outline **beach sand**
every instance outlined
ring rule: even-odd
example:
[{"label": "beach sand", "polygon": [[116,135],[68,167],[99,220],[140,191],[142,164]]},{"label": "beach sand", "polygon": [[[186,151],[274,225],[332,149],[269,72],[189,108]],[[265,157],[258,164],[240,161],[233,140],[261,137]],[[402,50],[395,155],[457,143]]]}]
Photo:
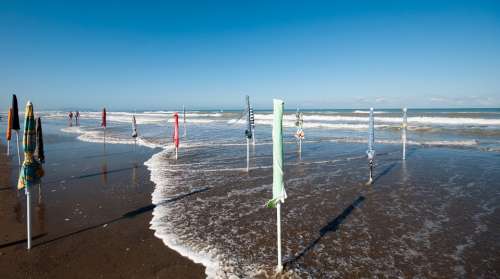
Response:
[{"label": "beach sand", "polygon": [[57,139],[49,138],[46,144],[47,161],[45,168],[47,174],[44,178],[40,193],[36,186],[33,190],[33,249],[26,251],[25,212],[26,208],[24,192],[15,190],[17,161],[15,157],[7,158],[5,154],[5,146],[0,146],[0,277],[4,279],[11,278],[204,278],[204,267],[194,263],[168,248],[159,240],[149,228],[151,217],[151,194],[153,186],[149,179],[149,173],[143,165],[144,160],[150,157],[152,150],[144,148],[137,148],[136,152],[131,153],[132,147],[125,145],[107,145],[105,154],[101,145],[80,142],[70,137],[62,137]]}]

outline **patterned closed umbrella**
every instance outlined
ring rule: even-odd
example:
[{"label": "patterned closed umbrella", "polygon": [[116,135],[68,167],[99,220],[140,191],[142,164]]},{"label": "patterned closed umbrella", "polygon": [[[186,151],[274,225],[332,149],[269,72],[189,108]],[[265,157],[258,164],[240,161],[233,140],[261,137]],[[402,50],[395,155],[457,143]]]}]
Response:
[{"label": "patterned closed umbrella", "polygon": [[374,162],[375,152],[374,148],[375,138],[374,129],[375,131],[374,122],[374,109],[370,107],[369,118],[368,141],[368,149],[366,152],[368,157],[369,163],[369,180],[367,184],[369,184],[373,183],[373,172]]},{"label": "patterned closed umbrella", "polygon": [[245,110],[246,115],[246,119],[247,129],[245,130],[245,134],[248,140],[252,138],[252,131],[251,120],[251,116],[250,105],[249,96],[246,96],[246,112]]},{"label": "patterned closed umbrella", "polygon": [[135,115],[133,115],[132,118],[132,137],[135,138],[138,136],[137,129],[137,125]]},{"label": "patterned closed umbrella", "polygon": [[24,161],[22,165],[18,182],[18,189],[22,189],[26,187],[30,187],[38,183],[40,179],[44,174],[43,168],[39,162],[35,159],[34,154],[36,147],[36,127],[32,103],[28,101],[26,108],[25,117],[24,134],[23,139]]},{"label": "patterned closed umbrella", "polygon": [[23,141],[24,159],[21,169],[18,182],[18,189],[25,189],[27,200],[27,237],[28,243],[27,248],[31,249],[31,209],[30,188],[40,182],[41,177],[44,175],[44,171],[40,162],[36,159],[34,155],[36,148],[37,139],[36,138],[36,126],[32,103],[28,101],[25,114],[25,120]]}]

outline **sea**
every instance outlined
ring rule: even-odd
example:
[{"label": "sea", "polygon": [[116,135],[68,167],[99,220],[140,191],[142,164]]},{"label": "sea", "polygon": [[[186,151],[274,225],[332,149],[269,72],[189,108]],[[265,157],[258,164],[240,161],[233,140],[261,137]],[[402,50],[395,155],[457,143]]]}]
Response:
[{"label": "sea", "polygon": [[[287,197],[281,211],[282,228],[283,274],[275,274],[277,262],[276,210],[264,206],[272,196],[272,110],[255,110],[255,138],[249,141],[250,155],[250,170],[246,170],[247,141],[245,137],[246,121],[244,110],[187,110],[185,114],[179,110],[180,146],[176,160],[173,142],[174,111],[108,111],[105,139],[108,144],[135,144],[149,147],[157,151],[145,164],[151,173],[150,178],[156,185],[151,197],[155,207],[150,225],[155,235],[166,245],[205,267],[207,278],[500,278],[500,132],[500,109],[408,109],[407,157],[402,159],[402,109],[375,109],[375,156],[374,183],[368,186],[368,163],[366,154],[368,134],[368,109],[303,109],[305,138],[300,153],[295,133],[295,108],[291,108],[284,113],[285,168],[284,172]],[[71,134],[83,141],[102,143],[105,130],[100,126],[101,111],[81,111],[80,123],[69,125],[66,111],[43,111],[37,113],[58,132]],[[139,138],[132,138],[132,115],[136,118]]]}]

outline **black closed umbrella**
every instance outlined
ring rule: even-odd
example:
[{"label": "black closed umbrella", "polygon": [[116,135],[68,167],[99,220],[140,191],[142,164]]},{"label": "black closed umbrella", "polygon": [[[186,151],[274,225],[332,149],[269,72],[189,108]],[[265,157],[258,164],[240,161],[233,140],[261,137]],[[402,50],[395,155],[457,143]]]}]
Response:
[{"label": "black closed umbrella", "polygon": [[11,129],[16,131],[16,139],[17,147],[18,163],[20,167],[21,165],[20,153],[19,142],[19,135],[20,125],[19,116],[18,103],[17,98],[15,94],[13,94],[12,99],[12,108],[11,106],[12,112],[12,124]]},{"label": "black closed umbrella", "polygon": [[41,163],[44,163],[45,159],[44,153],[43,136],[41,119],[42,118],[38,117],[36,119],[36,144],[35,155]]},{"label": "black closed umbrella", "polygon": [[18,105],[17,98],[15,94],[13,94],[12,99],[12,108],[13,112],[12,113],[12,130],[20,131],[20,123],[19,118]]}]

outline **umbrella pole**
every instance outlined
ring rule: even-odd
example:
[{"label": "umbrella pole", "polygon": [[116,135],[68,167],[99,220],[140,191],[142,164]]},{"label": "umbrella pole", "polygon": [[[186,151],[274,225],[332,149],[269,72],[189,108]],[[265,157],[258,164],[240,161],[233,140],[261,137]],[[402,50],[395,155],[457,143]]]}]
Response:
[{"label": "umbrella pole", "polygon": [[175,158],[177,161],[178,157],[178,147],[176,147],[175,150]]},{"label": "umbrella pole", "polygon": [[405,160],[406,158],[406,140],[404,140],[403,143],[403,157],[402,155],[403,158],[401,159]]},{"label": "umbrella pole", "polygon": [[281,203],[282,202],[278,201],[277,206],[277,258],[277,263],[276,272],[279,273],[283,270],[281,254]]},{"label": "umbrella pole", "polygon": [[30,250],[31,248],[31,197],[30,193],[29,188],[30,187],[26,186],[25,195],[26,193],[27,201],[27,249]]},{"label": "umbrella pole", "polygon": [[255,145],[255,133],[253,129],[252,130],[252,135],[253,145]]},{"label": "umbrella pole", "polygon": [[10,140],[8,140],[7,143],[7,156],[10,156]]},{"label": "umbrella pole", "polygon": [[249,172],[249,157],[250,156],[249,147],[250,141],[247,137],[247,164],[246,171]]},{"label": "umbrella pole", "polygon": [[369,165],[369,182],[367,183],[372,184],[373,180],[373,160],[370,160]]},{"label": "umbrella pole", "polygon": [[106,143],[106,127],[104,127],[104,136],[103,134],[104,146]]},{"label": "umbrella pole", "polygon": [[39,191],[38,198],[38,203],[39,205],[42,201],[42,197],[41,184],[42,184],[40,180],[40,183],[38,185],[38,193]]},{"label": "umbrella pole", "polygon": [[403,128],[402,135],[403,146],[402,159],[405,160],[406,158],[406,132],[405,128]]},{"label": "umbrella pole", "polygon": [[18,163],[21,168],[20,150],[19,145],[19,133],[16,129],[16,133],[17,147]]}]

